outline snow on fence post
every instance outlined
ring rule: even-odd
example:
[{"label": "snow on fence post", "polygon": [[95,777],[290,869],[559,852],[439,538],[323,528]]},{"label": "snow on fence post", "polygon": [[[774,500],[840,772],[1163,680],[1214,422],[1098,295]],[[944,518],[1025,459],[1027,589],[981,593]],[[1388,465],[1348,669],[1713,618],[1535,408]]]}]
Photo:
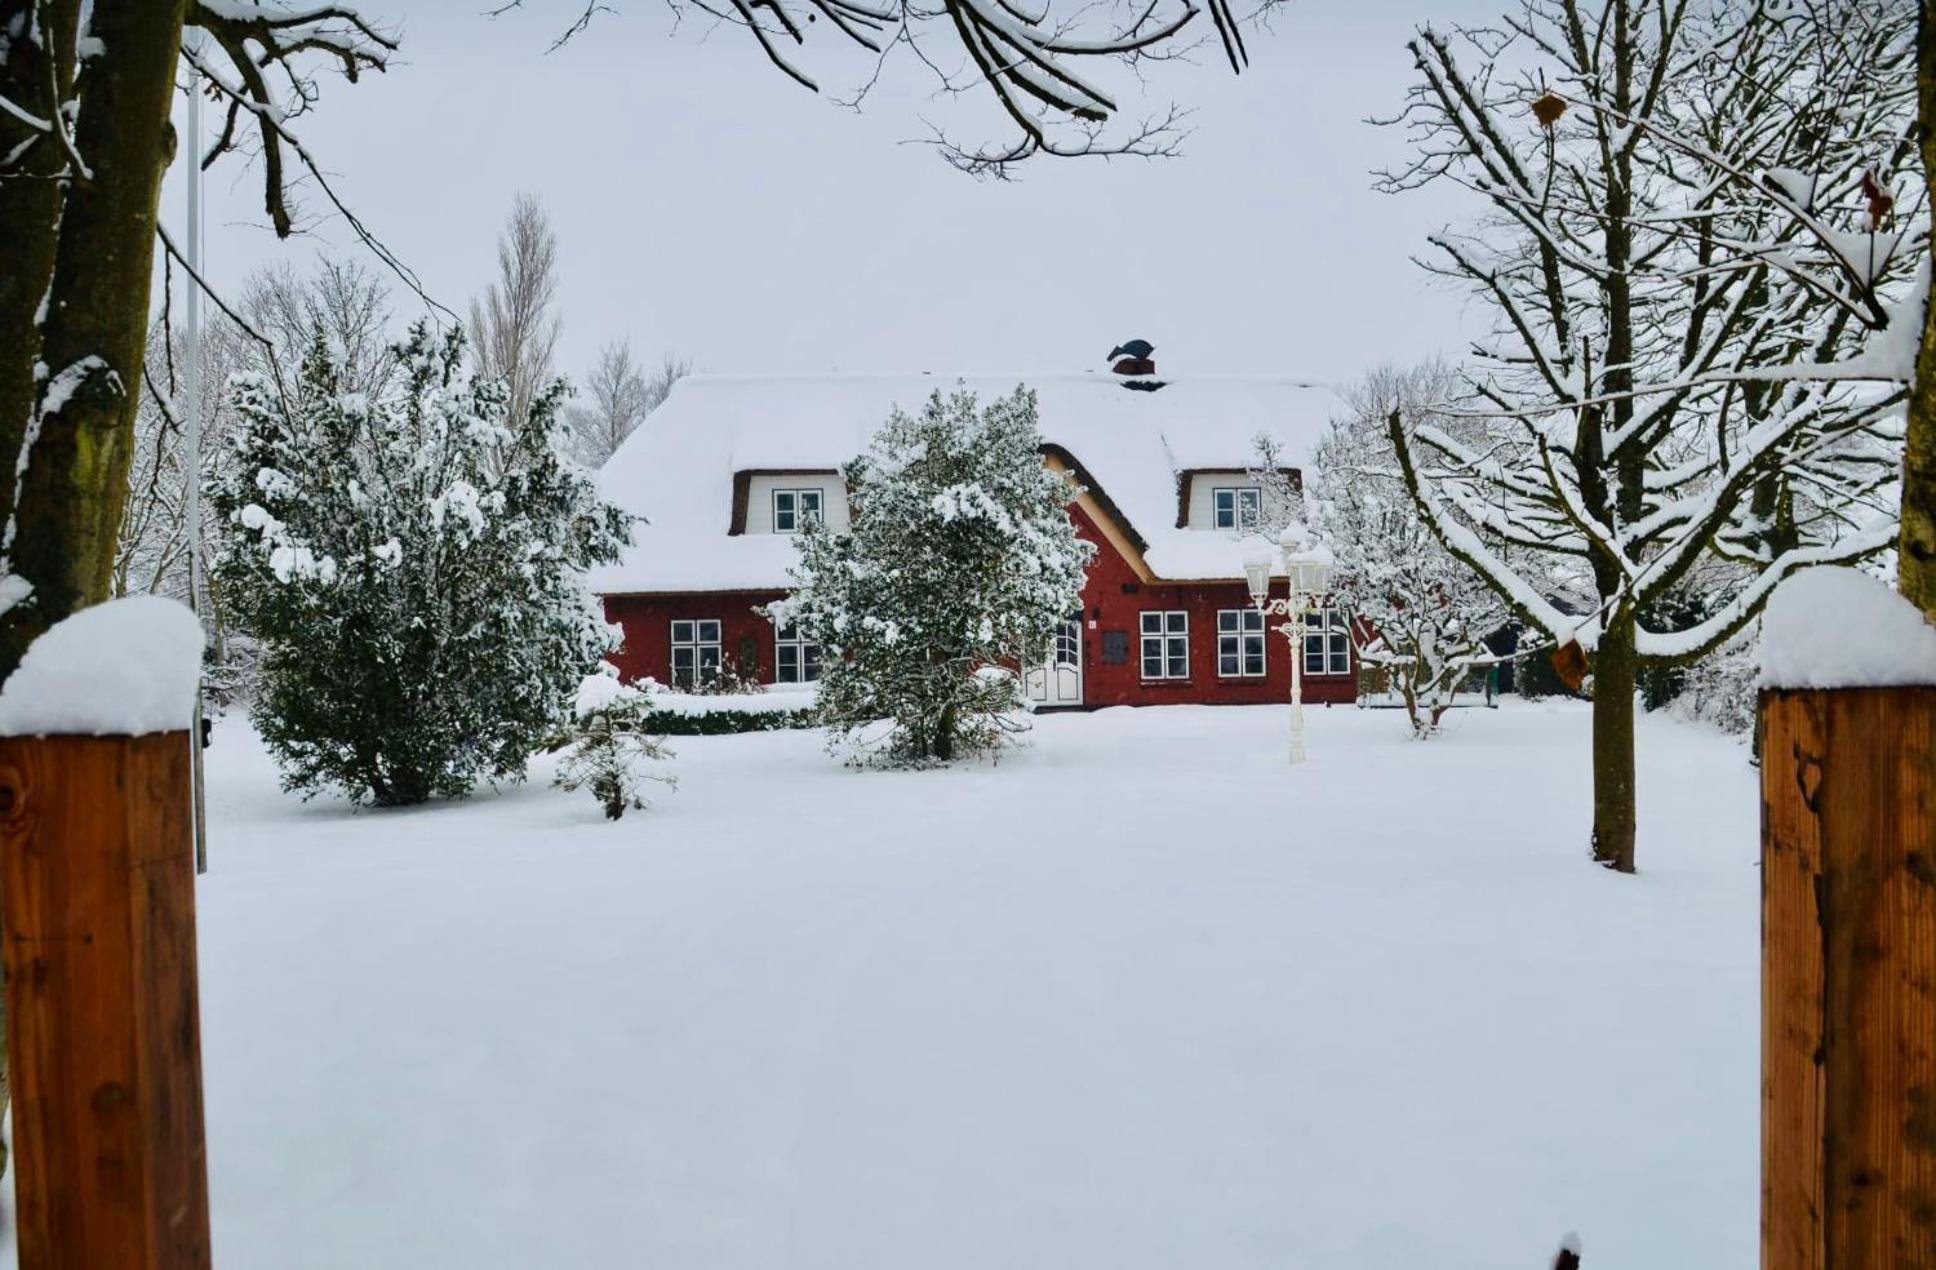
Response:
[{"label": "snow on fence post", "polygon": [[40,637],[0,692],[0,928],[3,932],[20,1270],[205,1270],[211,1263],[200,1059],[188,726],[199,676],[202,632],[191,612],[172,601],[144,595],[82,610]]},{"label": "snow on fence post", "polygon": [[1936,1265],[1936,628],[1886,586],[1847,569],[1814,569],[1778,590],[1764,623],[1762,660],[1763,1124],[1762,1270],[1856,1270],[1863,1267]]}]

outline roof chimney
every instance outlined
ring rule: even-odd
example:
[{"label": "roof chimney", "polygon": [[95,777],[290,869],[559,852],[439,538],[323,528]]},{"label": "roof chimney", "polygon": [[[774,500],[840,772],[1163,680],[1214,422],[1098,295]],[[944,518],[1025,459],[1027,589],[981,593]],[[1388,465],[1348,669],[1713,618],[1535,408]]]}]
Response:
[{"label": "roof chimney", "polygon": [[1144,391],[1152,391],[1162,386],[1162,381],[1154,379],[1156,368],[1152,356],[1155,347],[1145,339],[1130,339],[1115,347],[1109,355],[1112,362],[1112,371],[1123,378],[1123,387]]},{"label": "roof chimney", "polygon": [[1155,347],[1146,340],[1138,338],[1126,341],[1113,349],[1109,355],[1114,373],[1127,377],[1148,377],[1155,375],[1155,364],[1151,357]]}]

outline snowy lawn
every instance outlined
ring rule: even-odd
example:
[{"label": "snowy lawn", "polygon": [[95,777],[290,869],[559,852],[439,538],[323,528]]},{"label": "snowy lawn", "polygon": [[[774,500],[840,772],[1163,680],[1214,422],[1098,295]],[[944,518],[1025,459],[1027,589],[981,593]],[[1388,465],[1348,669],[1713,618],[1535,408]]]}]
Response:
[{"label": "snowy lawn", "polygon": [[245,726],[225,723],[210,754],[212,872],[201,885],[202,998],[216,1259],[239,1270],[665,1267],[747,1270],[1180,1270],[1544,1270],[1563,1232],[1581,1231],[1587,1269],[1752,1268],[1757,1256],[1757,896],[1754,778],[1739,744],[1656,718],[1641,719],[1641,876],[1612,877],[1587,863],[1588,715],[1581,706],[1514,704],[1453,714],[1448,738],[1419,746],[1393,711],[1313,710],[1308,766],[1285,766],[1283,708],[1167,708],[1042,718],[1033,747],[990,766],[924,773],[850,772],[826,757],[816,733],[678,739],[680,789],[615,825],[543,781],[459,803],[380,813],[287,798]]}]

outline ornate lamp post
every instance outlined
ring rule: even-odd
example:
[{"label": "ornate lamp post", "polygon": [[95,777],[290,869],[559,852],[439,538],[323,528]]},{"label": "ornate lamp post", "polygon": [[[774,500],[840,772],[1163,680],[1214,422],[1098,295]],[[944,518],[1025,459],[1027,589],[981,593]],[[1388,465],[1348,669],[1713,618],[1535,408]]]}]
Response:
[{"label": "ornate lamp post", "polygon": [[1287,597],[1272,601],[1268,596],[1272,562],[1265,556],[1245,561],[1246,580],[1253,602],[1261,614],[1284,616],[1290,619],[1278,627],[1290,644],[1292,708],[1289,761],[1294,765],[1305,761],[1305,724],[1302,706],[1302,670],[1305,646],[1305,616],[1317,608],[1329,590],[1331,566],[1329,553],[1321,549],[1305,547],[1300,529],[1294,526],[1285,530],[1280,539],[1287,581]]}]

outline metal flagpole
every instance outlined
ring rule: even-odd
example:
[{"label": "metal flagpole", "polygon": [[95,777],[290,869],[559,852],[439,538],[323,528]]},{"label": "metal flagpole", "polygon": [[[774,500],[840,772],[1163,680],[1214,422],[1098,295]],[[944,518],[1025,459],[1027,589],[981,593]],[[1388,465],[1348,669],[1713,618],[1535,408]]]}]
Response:
[{"label": "metal flagpole", "polygon": [[[201,89],[199,68],[190,60],[187,67],[188,99],[186,115],[187,144],[180,150],[186,160],[186,253],[190,273],[185,285],[186,332],[183,383],[184,408],[182,414],[185,480],[185,527],[188,537],[189,605],[199,618],[202,614],[202,540],[200,474],[201,443],[201,388],[200,381],[201,293],[196,278],[202,274],[201,189]],[[194,841],[196,873],[207,872],[207,827],[202,735],[203,724],[202,697],[198,684],[191,732]]]}]

